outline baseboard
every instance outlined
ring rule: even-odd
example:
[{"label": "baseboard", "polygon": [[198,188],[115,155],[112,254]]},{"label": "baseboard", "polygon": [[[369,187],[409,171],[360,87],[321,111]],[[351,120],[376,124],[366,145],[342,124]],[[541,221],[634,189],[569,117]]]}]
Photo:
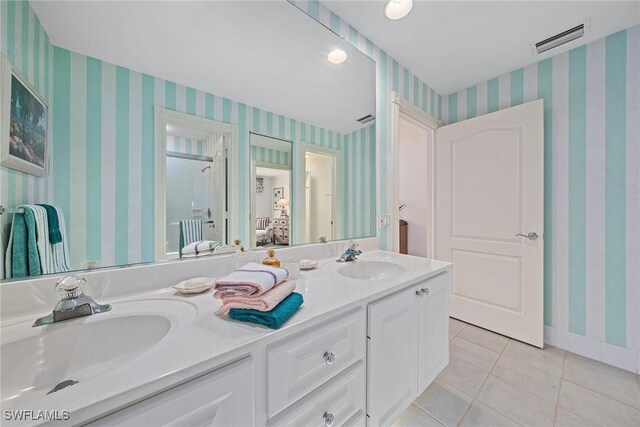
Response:
[{"label": "baseboard", "polygon": [[621,369],[635,373],[640,374],[640,352],[613,345],[551,327],[545,325],[544,330],[544,342],[548,344],[597,361],[617,367]]}]

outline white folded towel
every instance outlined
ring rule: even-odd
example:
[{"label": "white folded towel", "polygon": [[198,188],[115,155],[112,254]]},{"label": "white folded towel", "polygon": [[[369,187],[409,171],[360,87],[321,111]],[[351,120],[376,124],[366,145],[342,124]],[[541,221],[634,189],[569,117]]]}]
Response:
[{"label": "white folded towel", "polygon": [[215,287],[216,291],[215,296],[219,298],[242,296],[257,296],[266,292],[288,278],[288,270],[281,268],[276,268],[256,263],[249,263],[228,275],[216,281]]},{"label": "white folded towel", "polygon": [[220,242],[204,240],[191,243],[184,247],[183,247],[181,252],[183,257],[195,257],[206,254],[214,254],[216,250],[220,245]]}]

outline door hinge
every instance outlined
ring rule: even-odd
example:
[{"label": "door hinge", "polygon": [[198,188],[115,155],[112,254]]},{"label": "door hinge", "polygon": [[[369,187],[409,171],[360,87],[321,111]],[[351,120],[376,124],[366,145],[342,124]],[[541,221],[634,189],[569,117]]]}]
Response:
[{"label": "door hinge", "polygon": [[0,206],[0,215],[1,215],[5,212],[5,208],[1,205]]}]

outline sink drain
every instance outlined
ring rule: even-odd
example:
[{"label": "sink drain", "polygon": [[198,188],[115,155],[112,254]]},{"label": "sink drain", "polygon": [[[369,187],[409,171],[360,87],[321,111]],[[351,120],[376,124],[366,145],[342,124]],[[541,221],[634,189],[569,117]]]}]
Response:
[{"label": "sink drain", "polygon": [[56,385],[52,390],[46,394],[50,394],[61,390],[65,388],[69,387],[78,383],[78,381],[70,380],[65,380]]}]

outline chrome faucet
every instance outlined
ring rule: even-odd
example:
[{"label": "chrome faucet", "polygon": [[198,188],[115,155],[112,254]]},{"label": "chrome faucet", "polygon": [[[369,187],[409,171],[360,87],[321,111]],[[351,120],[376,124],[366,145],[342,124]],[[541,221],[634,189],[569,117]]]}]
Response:
[{"label": "chrome faucet", "polygon": [[55,288],[62,296],[54,308],[52,313],[44,317],[38,318],[32,326],[35,327],[59,322],[79,317],[101,313],[111,310],[111,306],[108,304],[102,305],[97,303],[90,297],[84,294],[83,289],[86,283],[86,279],[79,275],[70,275],[62,277],[56,284]]},{"label": "chrome faucet", "polygon": [[357,260],[356,256],[362,254],[362,251],[357,248],[359,247],[358,243],[352,240],[349,245],[349,246],[341,256],[336,261],[341,263],[346,262],[356,261]]}]

